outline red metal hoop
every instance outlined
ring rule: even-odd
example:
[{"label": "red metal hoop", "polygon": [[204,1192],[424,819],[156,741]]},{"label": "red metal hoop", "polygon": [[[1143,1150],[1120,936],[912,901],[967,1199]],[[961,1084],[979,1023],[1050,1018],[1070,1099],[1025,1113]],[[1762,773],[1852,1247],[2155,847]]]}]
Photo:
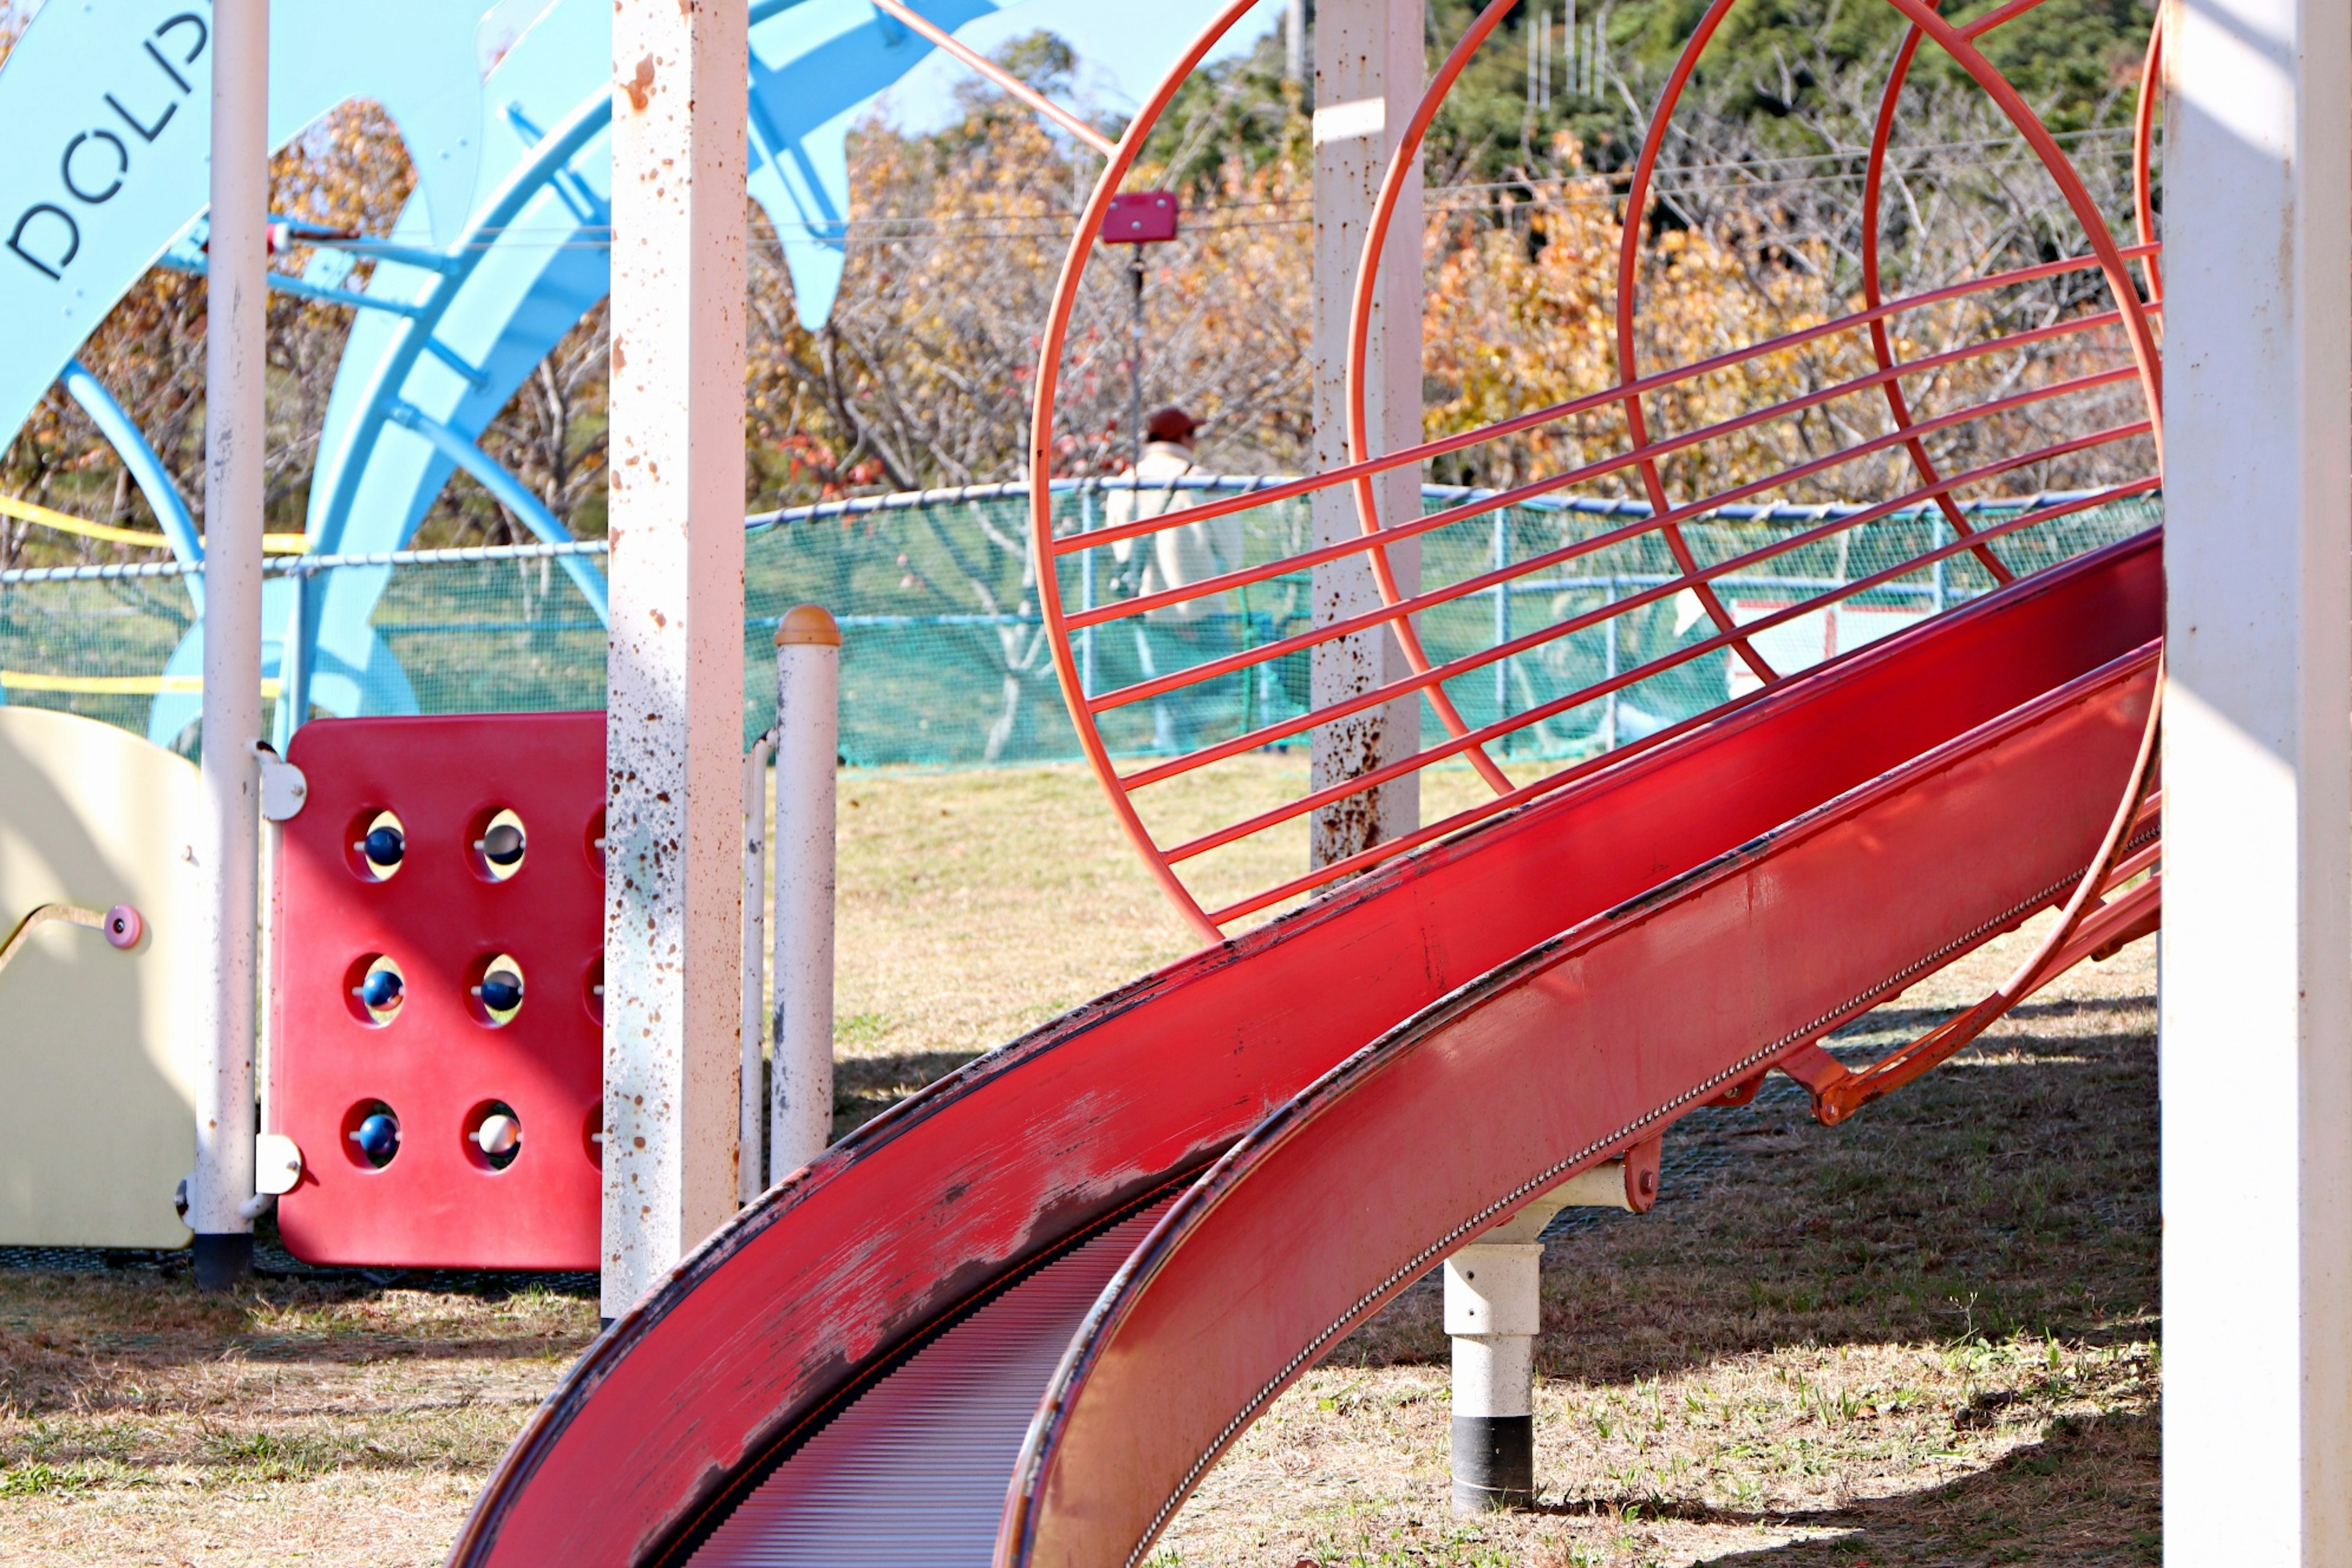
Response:
[{"label": "red metal hoop", "polygon": [[[1668,128],[1702,52],[1738,0],[1716,0],[1685,47],[1661,95],[1627,190],[1617,278],[1615,386],[1386,454],[1372,450],[1367,409],[1370,328],[1378,271],[1430,124],[1460,75],[1517,2],[1491,0],[1449,53],[1398,140],[1369,226],[1351,303],[1347,374],[1348,462],[1321,474],[1074,536],[1055,536],[1048,478],[1061,367],[1083,271],[1100,217],[1185,77],[1251,7],[1235,0],[1202,34],[1130,123],[1078,222],[1043,339],[1032,441],[1032,521],[1056,667],[1086,752],[1122,825],[1179,909],[1204,936],[1546,792],[1626,753],[1673,737],[1738,699],[1601,756],[1583,757],[1532,781],[1514,781],[1490,747],[1533,726],[1717,653],[1741,662],[1762,686],[1786,679],[1757,646],[1773,631],[1964,556],[2001,584],[2019,574],[1993,545],[2024,531],[2158,489],[2153,473],[2079,494],[2006,504],[1992,521],[1961,492],[2035,466],[2146,437],[2161,459],[2153,226],[2146,176],[2154,124],[2144,95],[2136,141],[2138,243],[2121,244],[2055,141],[1974,43],[2040,1],[2017,0],[1964,26],[1943,20],[1924,0],[1888,0],[1909,24],[1883,93],[1866,170],[1862,308],[1692,363],[1645,373],[1636,357],[1644,223]],[[1936,43],[1969,75],[2033,151],[2086,237],[2084,253],[1890,298],[1881,271],[1877,213],[1898,102],[1922,40]],[[1076,657],[1077,637],[1360,554],[1370,563],[1383,598],[1378,609],[1193,658],[1108,691],[1086,690]],[[1403,697],[1426,702],[1444,738],[1419,753],[1201,832],[1155,834],[1135,799],[1138,793]],[[1205,681],[1240,677],[1339,637],[1391,627],[1410,664],[1409,676],[1218,737],[1121,772],[1101,729],[1105,715],[1146,701],[1176,700]],[[1065,607],[1060,571],[1066,557],[1345,486],[1355,494],[1360,534],[1073,612]],[[1495,795],[1493,800],[1213,908],[1188,882],[1192,862],[1451,757],[1470,763]],[[1475,723],[1445,685],[1677,595],[1696,600],[1713,632],[1547,700]],[[1631,470],[1648,500],[1635,517],[1441,585],[1402,593],[1388,548]],[[1430,612],[1650,535],[1675,563],[1665,580],[1468,653],[1435,658],[1420,622]],[[1382,520],[1374,479],[1594,411],[1622,411],[1628,442],[1622,450],[1411,520]],[[1951,540],[1828,591],[1741,619],[1717,591],[1723,579],[1872,521],[1931,514],[1950,527]],[[1883,406],[1891,427],[1758,479],[1676,502],[1660,467],[1667,457],[1864,396]],[[1843,333],[1868,343],[1874,370],[1690,428],[1654,435],[1644,400]],[[1902,358],[1888,324],[1894,317],[2082,270],[2101,273],[2115,308]],[[1870,505],[1766,514],[1809,523],[1707,565],[1685,530],[1870,458],[1900,453],[1920,481],[1902,496]],[[2130,343],[2130,366],[2072,374],[1927,417],[1916,411],[1904,380],[2116,328]],[[1961,427],[2137,381],[2147,415],[1944,473],[1927,442]],[[2132,263],[2147,268],[2149,300],[2134,286]]]}]

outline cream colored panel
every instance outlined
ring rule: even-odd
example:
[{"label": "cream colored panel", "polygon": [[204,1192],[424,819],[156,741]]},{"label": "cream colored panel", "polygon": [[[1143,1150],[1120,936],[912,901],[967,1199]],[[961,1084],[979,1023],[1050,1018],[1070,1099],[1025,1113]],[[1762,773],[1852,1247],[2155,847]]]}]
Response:
[{"label": "cream colored panel", "polygon": [[197,770],[176,755],[115,727],[45,710],[0,706],[0,943],[37,907],[58,902],[99,910],[128,903],[142,915],[146,933],[131,951],[117,951],[100,932],[57,921],[38,927],[0,973],[0,1244],[177,1247],[189,1238],[173,1208],[174,1188],[194,1163],[190,989],[186,969],[200,889],[191,852],[197,802]]}]

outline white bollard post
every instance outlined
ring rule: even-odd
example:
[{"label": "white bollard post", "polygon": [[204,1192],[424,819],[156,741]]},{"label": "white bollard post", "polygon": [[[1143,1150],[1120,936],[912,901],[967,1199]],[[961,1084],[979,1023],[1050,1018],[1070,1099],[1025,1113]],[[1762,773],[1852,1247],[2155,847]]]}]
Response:
[{"label": "white bollard post", "polygon": [[816,605],[802,605],[787,613],[776,635],[778,692],[774,826],[769,841],[774,866],[772,1083],[770,1136],[772,1182],[814,1160],[831,1142],[834,1087],[834,1005],[836,790],[840,631],[830,615]]},{"label": "white bollard post", "polygon": [[256,987],[259,783],[254,743],[262,739],[260,694],[268,171],[268,0],[218,0],[212,11],[211,212],[208,277],[204,672],[201,770],[203,816],[197,852],[209,889],[198,958],[203,973],[197,1035],[205,1057],[197,1080],[197,1162],[189,1196],[195,1280],[204,1290],[232,1289],[251,1276],[254,1181]]},{"label": "white bollard post", "polygon": [[740,1030],[741,1051],[739,1118],[738,1206],[748,1206],[765,1185],[761,1151],[765,1122],[764,1043],[767,1036],[764,965],[766,961],[766,787],[775,733],[772,729],[754,742],[745,760],[743,811],[743,925]]},{"label": "white bollard post", "polygon": [[1444,1321],[1453,1350],[1452,1501],[1454,1513],[1463,1516],[1531,1506],[1536,1497],[1532,1404],[1535,1342],[1540,1329],[1541,1233],[1556,1214],[1571,1205],[1647,1212],[1658,1191],[1658,1142],[1651,1141],[1622,1158],[1587,1171],[1541,1196],[1445,1260]]}]

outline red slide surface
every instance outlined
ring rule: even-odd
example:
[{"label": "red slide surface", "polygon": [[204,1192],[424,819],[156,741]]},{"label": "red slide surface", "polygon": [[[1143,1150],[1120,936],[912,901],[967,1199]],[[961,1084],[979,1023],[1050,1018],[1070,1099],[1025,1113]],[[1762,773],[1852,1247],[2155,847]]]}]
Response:
[{"label": "red slide surface", "polygon": [[[2135,767],[2155,689],[2163,591],[2154,533],[2087,555],[1752,696],[1673,740],[1371,873],[1294,914],[1187,958],[979,1060],[870,1123],[743,1213],[595,1343],[530,1422],[469,1519],[451,1560],[461,1564],[1109,1564],[1136,1562],[1214,1457],[1343,1333],[1454,1248],[1540,1193],[1777,1065],[1818,1080],[1826,1032],[2073,891],[2094,865]],[[2067,950],[2075,958],[2126,925],[2119,913]],[[1475,1117],[1479,1139],[1439,1136]]]}]

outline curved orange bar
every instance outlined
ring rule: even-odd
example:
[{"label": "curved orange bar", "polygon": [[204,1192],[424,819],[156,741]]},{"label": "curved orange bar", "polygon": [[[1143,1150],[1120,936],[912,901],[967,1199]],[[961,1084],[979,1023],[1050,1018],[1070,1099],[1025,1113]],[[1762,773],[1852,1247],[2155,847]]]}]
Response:
[{"label": "curved orange bar", "polygon": [[[1882,97],[1866,167],[1863,216],[1862,265],[1865,305],[1877,306],[1883,300],[1880,272],[1880,215],[1885,159],[1891,144],[1896,110],[1922,34],[1914,26],[1906,35],[1890,68],[1889,80]],[[1874,356],[1883,369],[1896,364],[1885,316],[1870,320],[1867,329]],[[1899,380],[1889,380],[1883,390],[1897,428],[1909,429],[1914,420]],[[1945,486],[1937,490],[1935,503],[1958,533],[1969,533],[1970,525]],[[1923,441],[1912,439],[1905,447],[1919,477],[1933,484],[1939,479]],[[1998,584],[2011,581],[2014,575],[1988,545],[1974,552]]]}]

